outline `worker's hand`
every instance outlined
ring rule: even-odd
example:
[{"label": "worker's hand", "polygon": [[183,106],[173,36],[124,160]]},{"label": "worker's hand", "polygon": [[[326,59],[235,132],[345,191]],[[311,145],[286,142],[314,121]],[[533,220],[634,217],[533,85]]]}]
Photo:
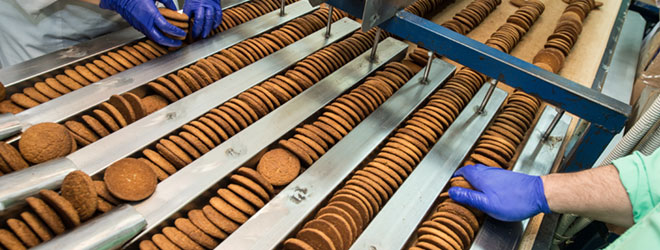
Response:
[{"label": "worker's hand", "polygon": [[478,209],[499,220],[508,221],[519,221],[530,217],[542,212],[547,213],[551,212],[545,197],[543,183],[540,177],[527,175],[506,170],[477,164],[463,167],[456,172],[454,176],[463,176],[476,190],[472,190],[458,187],[453,187],[449,189],[449,194],[452,199],[460,203],[463,203]]},{"label": "worker's hand", "polygon": [[206,38],[211,30],[219,26],[222,21],[222,9],[220,4],[220,0],[186,0],[183,7],[183,12],[193,19],[192,34],[192,38]]},{"label": "worker's hand", "polygon": [[[144,34],[153,41],[165,46],[172,47],[176,47],[181,46],[182,42],[166,36],[165,34],[175,37],[184,37],[186,32],[171,24],[160,14],[155,4],[155,0],[101,0],[99,6],[105,9],[113,10],[120,14],[123,18],[135,28]],[[165,5],[168,9],[176,10],[176,6],[172,0],[157,0]]]}]

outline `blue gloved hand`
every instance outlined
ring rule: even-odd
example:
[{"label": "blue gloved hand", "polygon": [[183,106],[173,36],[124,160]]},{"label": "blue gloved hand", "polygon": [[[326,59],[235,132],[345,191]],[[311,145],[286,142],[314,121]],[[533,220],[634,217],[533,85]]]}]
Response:
[{"label": "blue gloved hand", "polygon": [[222,21],[222,9],[220,4],[220,0],[186,0],[183,7],[183,12],[192,19],[194,19],[192,29],[192,38],[206,38],[211,30],[219,26]]},{"label": "blue gloved hand", "polygon": [[462,176],[477,190],[473,190],[457,187],[453,187],[449,189],[449,194],[452,200],[471,206],[484,212],[496,219],[504,221],[519,221],[535,215],[541,212],[546,213],[551,213],[544,192],[543,182],[539,176],[532,176],[524,174],[493,167],[489,167],[480,164],[461,167],[453,176]]},{"label": "blue gloved hand", "polygon": [[[176,47],[181,46],[182,42],[165,36],[167,34],[176,37],[182,37],[186,35],[185,31],[169,23],[160,13],[155,4],[155,0],[101,0],[99,6],[104,9],[112,10],[118,13],[131,25],[150,39],[155,42],[168,47]],[[176,6],[172,0],[157,0],[165,5],[168,9],[176,10]]]}]

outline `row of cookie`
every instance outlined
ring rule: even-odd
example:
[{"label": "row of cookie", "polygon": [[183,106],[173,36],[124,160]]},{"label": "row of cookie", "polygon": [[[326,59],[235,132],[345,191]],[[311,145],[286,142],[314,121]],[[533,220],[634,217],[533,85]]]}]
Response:
[{"label": "row of cookie", "polygon": [[524,5],[518,9],[511,15],[507,18],[507,22],[498,28],[496,32],[484,43],[489,46],[504,52],[509,53],[526,33],[543,12],[545,8],[544,4],[539,1],[530,1],[529,3]]},{"label": "row of cookie", "polygon": [[582,30],[583,21],[592,10],[603,4],[598,3],[593,0],[576,0],[570,2],[561,16],[552,35],[549,36],[542,50],[537,53],[532,62],[537,66],[541,68],[554,73],[558,73],[561,68],[566,57],[577,40]]},{"label": "row of cookie", "polygon": [[[23,89],[21,93],[16,93],[10,96],[10,99],[0,102],[0,113],[17,113],[21,112],[25,109],[31,108],[55,98],[103,79],[168,53],[167,48],[161,46],[147,39],[143,39],[142,41],[108,52],[89,60],[90,62],[69,67],[63,70],[63,73],[57,74],[53,77],[44,74],[45,80],[36,82],[33,86]],[[271,11],[276,9],[280,1],[274,0],[256,0],[225,10],[223,23],[235,16],[240,15],[240,23],[231,22],[234,26],[241,23],[246,22],[263,14],[265,12],[250,12],[249,19],[245,18],[243,14],[238,14],[250,10],[256,6],[268,6],[267,10]],[[173,11],[169,12],[165,11],[165,14],[173,12],[170,19],[179,18],[174,15],[185,15]],[[183,27],[183,21],[179,27]]]},{"label": "row of cookie", "polygon": [[[208,205],[203,206],[208,210],[215,209],[204,213],[207,220],[213,221],[209,214],[214,212],[219,213],[213,217],[220,218],[228,218],[227,221],[209,224],[194,223],[191,213],[200,209],[191,210],[188,214],[188,218],[182,216],[174,220],[174,227],[164,227],[161,232],[174,244],[184,249],[193,249],[214,248],[223,239],[235,230],[269,201],[272,196],[275,188],[286,185],[299,174],[302,161],[309,165],[346,134],[365,117],[369,114],[402,85],[414,74],[401,63],[391,63],[383,70],[377,72],[373,78],[367,80],[358,87],[327,106],[324,113],[313,123],[304,125],[296,129],[297,133],[293,137],[279,142],[282,146],[268,151],[259,159],[256,170],[244,167],[239,169],[239,173],[253,171],[266,182],[270,196],[265,196],[266,192],[252,188],[246,189],[234,184],[237,180],[235,175],[230,177],[230,184],[217,190],[218,195],[211,198]],[[159,234],[155,234],[151,240],[144,240],[139,245],[145,249],[157,249],[145,247],[156,245],[163,249],[162,237],[156,238]],[[384,81],[381,72],[388,76],[395,76],[394,81]],[[227,224],[233,225],[227,229]]]},{"label": "row of cookie", "polygon": [[[204,59],[201,59],[196,63],[167,76],[158,78],[154,81],[146,84],[155,94],[139,98],[149,92],[145,88],[141,88],[119,95],[113,95],[107,102],[103,102],[94,109],[76,118],[67,120],[65,124],[81,147],[85,146],[122,128],[141,118],[206,86],[233,72],[250,64],[302,38],[323,27],[322,16],[328,14],[327,6],[307,15],[293,20],[282,27],[259,37],[249,39]],[[38,128],[28,128],[19,141],[19,149],[23,158],[32,164],[36,164],[67,155],[73,151],[66,151],[59,147],[54,151],[50,145],[62,145],[62,138],[51,135],[51,131]],[[343,17],[344,12],[336,11],[337,15],[336,19]],[[0,155],[4,154],[5,147],[0,147]],[[22,163],[21,168],[26,166]]]},{"label": "row of cookie", "polygon": [[[530,128],[540,106],[539,100],[532,96],[520,91],[515,91],[509,98],[499,114],[495,116],[494,120],[479,139],[471,153],[464,163],[464,166],[480,163],[489,166],[507,168],[510,164],[520,144]],[[470,207],[454,202],[446,191],[439,195],[439,203],[429,218],[422,222],[417,231],[415,243],[410,249],[433,249],[437,248],[448,249],[468,249],[479,229],[484,214]],[[452,187],[473,188],[463,177],[455,177],[449,180],[448,188]]]},{"label": "row of cookie", "polygon": [[38,196],[25,198],[29,208],[13,218],[7,219],[4,227],[0,229],[0,246],[12,250],[26,249],[26,247],[33,247],[78,226],[98,213],[108,212],[121,201],[136,201],[144,199],[151,195],[155,190],[157,182],[155,172],[144,163],[136,159],[128,158],[113,164],[104,172],[103,179],[94,181],[86,174],[79,170],[69,173],[63,180],[60,194],[51,190],[41,190]]},{"label": "row of cookie", "polygon": [[[467,102],[461,96],[466,95],[468,102],[475,93],[472,89],[478,89],[486,80],[485,76],[464,67],[455,75],[471,75],[467,83],[450,81],[432,95],[428,102],[412,114],[392,136],[387,139],[383,147],[377,150],[374,157],[356,171],[316,214],[312,221],[318,221],[324,214],[333,213],[340,215],[351,226],[347,228],[337,227],[322,228],[305,226],[296,234],[295,238],[287,239],[284,243],[285,249],[344,249],[352,243],[398,188],[458,115]],[[477,88],[463,86],[465,84],[471,85]]]},{"label": "row of cookie", "polygon": [[501,0],[475,0],[468,5],[457,13],[449,20],[441,24],[442,26],[460,34],[464,35],[468,33],[477,26],[500,4],[501,4]]},{"label": "row of cookie", "polygon": [[446,3],[446,1],[442,0],[418,0],[413,3],[404,9],[407,11],[418,16],[424,17],[436,11]]}]

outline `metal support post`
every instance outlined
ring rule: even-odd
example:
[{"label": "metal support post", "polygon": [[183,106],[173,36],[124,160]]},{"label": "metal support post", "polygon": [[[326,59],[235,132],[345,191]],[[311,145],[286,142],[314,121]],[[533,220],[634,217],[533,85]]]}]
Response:
[{"label": "metal support post", "polygon": [[285,16],[286,12],[285,14],[285,7],[286,5],[285,0],[281,0],[280,12],[280,16]]},{"label": "metal support post", "polygon": [[428,83],[428,79],[430,71],[432,65],[433,57],[433,53],[434,52],[430,51],[428,53],[428,58],[426,67],[424,73],[423,72],[422,84],[424,84]]},{"label": "metal support post", "polygon": [[374,44],[371,51],[370,57],[370,61],[374,61],[376,58],[376,54],[380,38],[381,30],[382,29],[378,28],[377,29],[374,40]]},{"label": "metal support post", "polygon": [[553,119],[551,123],[544,133],[542,137],[542,141],[544,141],[548,139],[551,133],[554,129],[565,112],[565,110],[561,109],[559,109],[557,114]]},{"label": "metal support post", "polygon": [[497,83],[498,82],[494,79],[493,79],[487,83],[490,84],[489,88],[484,98],[481,103],[476,112],[479,114],[482,114],[493,93],[496,87]]},{"label": "metal support post", "polygon": [[333,11],[334,7],[332,6],[330,6],[329,9],[327,21],[325,37],[328,38],[329,38],[331,34],[332,18]]}]

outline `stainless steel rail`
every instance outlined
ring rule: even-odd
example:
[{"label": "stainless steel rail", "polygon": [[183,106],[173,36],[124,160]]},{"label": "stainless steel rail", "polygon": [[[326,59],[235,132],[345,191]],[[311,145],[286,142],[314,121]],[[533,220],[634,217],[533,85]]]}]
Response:
[{"label": "stainless steel rail", "polygon": [[307,13],[314,10],[307,1],[299,1],[288,6],[288,14],[281,17],[274,11],[225,31],[220,35],[199,41],[168,54],[132,68],[70,93],[14,115],[21,123],[23,130],[34,124],[44,122],[59,122],[90,108],[108,99],[111,95],[125,92],[195,62],[199,59],[210,55],[244,40],[269,30]]},{"label": "stainless steel rail", "polygon": [[402,249],[419,224],[432,206],[452,175],[468,154],[495,114],[506,98],[507,92],[500,89],[495,89],[491,96],[489,101],[481,113],[477,112],[489,89],[490,84],[486,84],[480,90],[424,158],[371,222],[352,246],[351,249],[370,249],[374,250],[391,249]]},{"label": "stainless steel rail", "polygon": [[[30,80],[49,72],[52,72],[70,65],[75,64],[128,44],[136,40],[144,38],[143,34],[131,27],[128,27],[121,30],[98,37],[91,40],[38,57],[30,60],[0,69],[0,81],[5,87],[8,94],[19,92],[27,84],[32,84]],[[249,0],[222,0],[220,5],[224,8],[230,8],[248,1]]]},{"label": "stainless steel rail", "polygon": [[[339,28],[335,29],[331,38],[326,39],[324,30],[318,31],[218,81],[196,92],[93,143],[69,155],[60,161],[51,161],[37,165],[0,177],[0,207],[8,207],[17,202],[22,202],[24,198],[33,194],[40,189],[57,187],[66,173],[60,169],[64,168],[68,171],[77,168],[91,175],[98,173],[117,160],[130,155],[190,121],[202,115],[209,110],[237,95],[250,87],[263,81],[287,68],[308,55],[351,33],[359,28],[359,24],[347,18],[337,21],[334,25]],[[101,152],[113,152],[109,154]],[[56,175],[50,173],[62,173]]]},{"label": "stainless steel rail", "polygon": [[[543,135],[546,130],[558,113],[552,106],[546,106],[541,116],[535,126],[530,136],[512,170],[514,171],[532,175],[544,175],[549,173],[558,156],[560,148],[565,141],[565,137],[569,126],[573,118],[569,115],[565,115],[560,119],[547,140],[542,140]],[[488,218],[481,227],[472,245],[471,249],[516,249],[525,230],[529,220],[525,220],[521,222],[503,222]]]},{"label": "stainless steel rail", "polygon": [[[146,230],[128,244],[135,246],[142,236],[149,235],[150,231],[160,225],[175,213],[194,200],[232,172],[316,112],[381,66],[395,58],[403,58],[408,45],[392,38],[383,41],[379,52],[380,60],[372,63],[368,59],[368,53],[362,55],[320,81],[313,86],[228,140],[159,184],[158,189],[149,199],[135,206],[138,211],[146,217],[148,224]],[[359,24],[353,23],[352,30],[359,28]],[[324,37],[325,30],[321,30],[317,35]],[[337,28],[332,31],[336,32],[347,28]],[[334,27],[340,26],[335,22]]]},{"label": "stainless steel rail", "polygon": [[221,243],[216,249],[274,249],[302,223],[333,190],[344,181],[347,176],[385,139],[429,96],[450,76],[455,67],[437,58],[433,65],[428,83],[421,82],[424,73],[420,72],[340,141],[295,180],[291,183],[236,231]]}]

